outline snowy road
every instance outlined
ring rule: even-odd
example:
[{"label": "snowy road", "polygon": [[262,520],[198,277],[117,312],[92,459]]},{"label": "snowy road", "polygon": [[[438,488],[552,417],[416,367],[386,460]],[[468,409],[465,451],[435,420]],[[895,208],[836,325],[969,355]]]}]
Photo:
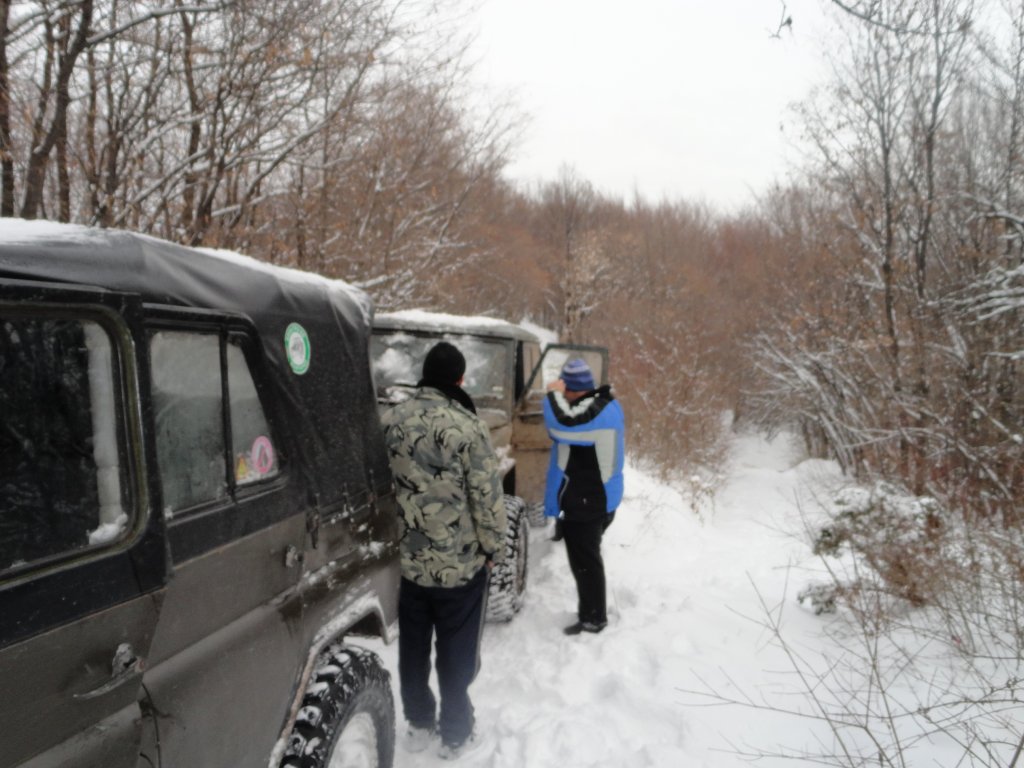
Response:
[{"label": "snowy road", "polygon": [[[789,747],[806,740],[805,726],[769,713],[731,707],[702,707],[682,689],[698,689],[702,678],[719,690],[728,690],[731,680],[752,693],[778,686],[783,660],[755,619],[762,617],[758,593],[772,606],[784,599],[787,631],[813,642],[820,634],[820,619],[798,607],[793,596],[818,570],[801,531],[800,507],[806,508],[814,491],[839,480],[835,465],[819,461],[801,462],[785,439],[769,444],[756,437],[741,437],[734,444],[728,475],[702,525],[687,499],[633,468],[626,468],[626,498],[606,536],[604,548],[609,585],[610,626],[601,634],[565,638],[560,629],[574,620],[575,595],[563,547],[549,541],[550,531],[532,530],[529,595],[522,612],[509,625],[486,625],[482,671],[471,689],[482,745],[458,764],[484,768],[555,768],[593,766],[724,768],[750,764],[729,749],[746,745],[770,751],[784,741]],[[445,764],[432,749],[415,755],[405,751],[399,738],[395,768],[423,768]],[[397,646],[377,646],[394,678],[397,701]]]}]

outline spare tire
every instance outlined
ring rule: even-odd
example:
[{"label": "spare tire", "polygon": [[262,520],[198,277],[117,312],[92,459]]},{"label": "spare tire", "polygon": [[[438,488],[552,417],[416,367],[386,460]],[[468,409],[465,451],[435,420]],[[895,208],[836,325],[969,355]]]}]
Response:
[{"label": "spare tire", "polygon": [[394,706],[388,673],[374,652],[334,643],[319,656],[281,762],[281,768],[392,768],[395,740]]},{"label": "spare tire", "polygon": [[525,597],[527,578],[529,531],[525,502],[521,498],[505,494],[504,499],[507,518],[504,559],[495,565],[490,576],[486,617],[488,621],[509,622],[522,606]]}]

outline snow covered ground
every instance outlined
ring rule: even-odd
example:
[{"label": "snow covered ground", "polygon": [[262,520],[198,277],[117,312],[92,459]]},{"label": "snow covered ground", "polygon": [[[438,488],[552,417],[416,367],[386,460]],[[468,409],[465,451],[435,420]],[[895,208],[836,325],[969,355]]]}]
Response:
[{"label": "snow covered ground", "polygon": [[[563,546],[549,541],[550,530],[532,530],[529,595],[521,613],[509,625],[486,625],[482,669],[471,690],[482,745],[458,764],[494,768],[552,768],[598,766],[717,768],[750,765],[736,750],[768,752],[784,747],[799,749],[813,736],[807,721],[749,708],[712,706],[690,692],[708,686],[724,694],[776,695],[797,688],[782,655],[763,626],[764,604],[774,611],[781,605],[787,640],[821,646],[824,620],[796,603],[796,592],[820,576],[820,564],[810,553],[802,521],[818,499],[842,481],[836,466],[826,461],[804,461],[785,436],[770,443],[754,435],[736,438],[726,479],[700,521],[688,499],[633,467],[626,468],[626,498],[605,538],[604,550],[609,586],[609,627],[600,635],[563,636],[561,629],[574,620],[575,593]],[[395,768],[422,768],[444,764],[433,749],[413,755],[402,748],[401,704]],[[397,647],[377,646],[394,678],[397,705]],[[783,765],[769,760],[757,765]]]}]

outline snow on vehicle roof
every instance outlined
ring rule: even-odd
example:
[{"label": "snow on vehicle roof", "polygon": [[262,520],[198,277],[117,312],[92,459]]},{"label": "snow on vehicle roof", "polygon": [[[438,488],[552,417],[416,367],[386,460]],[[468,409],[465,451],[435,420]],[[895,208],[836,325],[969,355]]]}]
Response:
[{"label": "snow on vehicle roof", "polygon": [[55,239],[89,241],[103,237],[102,230],[91,227],[40,220],[28,220],[13,218],[1,218],[0,223],[0,243],[11,244],[24,244]]},{"label": "snow on vehicle roof", "polygon": [[229,250],[198,247],[194,249],[209,256],[229,261],[253,269],[267,272],[279,279],[323,285],[329,290],[338,290],[347,294],[362,310],[365,321],[369,326],[372,313],[372,303],[368,294],[363,290],[345,281],[297,269],[276,265],[242,254]]},{"label": "snow on vehicle roof", "polygon": [[[168,241],[141,233],[40,220],[28,220],[3,217],[0,221],[0,244],[25,245],[50,241],[75,242],[92,242],[103,241],[117,234],[121,234],[165,245]],[[332,279],[318,274],[276,265],[232,251],[194,246],[191,250],[250,269],[267,273],[282,281],[317,285],[346,294],[359,306],[368,326],[371,313],[370,296],[364,291],[342,280]]]},{"label": "snow on vehicle roof", "polygon": [[418,309],[411,309],[377,314],[374,320],[374,326],[388,329],[433,331],[510,337],[538,342],[537,336],[529,330],[504,320],[481,315],[474,316],[449,314]]}]

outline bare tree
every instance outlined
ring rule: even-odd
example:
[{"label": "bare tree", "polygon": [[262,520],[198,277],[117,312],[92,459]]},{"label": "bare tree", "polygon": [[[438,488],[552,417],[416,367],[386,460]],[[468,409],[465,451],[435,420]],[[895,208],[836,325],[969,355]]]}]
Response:
[{"label": "bare tree", "polygon": [[[383,0],[325,0],[266,4],[242,0],[193,3],[171,0],[162,8],[132,0],[46,1],[25,4],[13,20],[5,2],[0,78],[0,137],[5,163],[4,210],[11,215],[15,190],[22,189],[21,214],[81,218],[106,226],[126,226],[181,241],[234,247],[267,246],[269,255],[289,263],[308,258],[310,266],[368,282],[405,273],[393,268],[424,257],[422,274],[432,274],[457,250],[469,251],[455,227],[480,180],[496,174],[512,136],[503,110],[473,121],[462,108],[465,43],[436,41],[428,26],[451,12],[451,3],[406,4]],[[357,212],[364,224],[340,237],[338,224]],[[304,233],[282,238],[269,216],[286,216],[284,230]]]},{"label": "bare tree", "polygon": [[569,166],[563,166],[559,171],[557,180],[546,185],[541,192],[542,204],[545,210],[545,229],[550,242],[558,249],[559,261],[551,267],[555,284],[561,293],[561,315],[559,327],[561,337],[569,343],[579,341],[579,325],[586,300],[580,293],[586,289],[583,281],[588,279],[588,270],[598,266],[594,249],[590,251],[590,267],[575,263],[583,257],[584,243],[594,225],[592,220],[597,197],[594,188]]},{"label": "bare tree", "polygon": [[[765,344],[768,368],[781,375],[780,386],[801,394],[808,422],[825,431],[830,449],[850,468],[893,472],[918,493],[955,477],[978,476],[978,465],[957,446],[970,428],[962,419],[978,409],[968,404],[993,382],[992,337],[979,334],[977,324],[952,310],[946,297],[957,296],[985,272],[984,264],[997,240],[979,215],[980,182],[991,174],[1006,178],[979,129],[990,131],[1008,115],[980,80],[978,39],[973,32],[974,3],[901,1],[871,4],[871,23],[854,18],[829,100],[823,106],[807,105],[803,115],[822,162],[814,179],[820,190],[820,210],[838,213],[832,224],[817,214],[831,235],[816,251],[825,265],[847,283],[824,294],[833,296],[832,308],[817,306],[807,298],[801,327],[815,331],[813,336],[786,331]],[[834,324],[814,323],[825,312],[845,318],[838,346],[830,336]],[[947,428],[955,422],[967,431]]]},{"label": "bare tree", "polygon": [[13,216],[14,212],[15,179],[13,138],[11,116],[10,65],[8,53],[8,38],[10,30],[10,22],[11,0],[0,0],[0,216]]},{"label": "bare tree", "polygon": [[42,207],[46,171],[55,147],[57,151],[59,218],[64,221],[70,220],[70,198],[67,162],[68,112],[71,102],[70,84],[80,56],[87,47],[93,18],[93,0],[81,0],[77,2],[41,3],[41,11],[38,22],[41,32],[43,78],[37,93],[25,177],[24,194],[20,213],[25,218],[37,218]]}]

